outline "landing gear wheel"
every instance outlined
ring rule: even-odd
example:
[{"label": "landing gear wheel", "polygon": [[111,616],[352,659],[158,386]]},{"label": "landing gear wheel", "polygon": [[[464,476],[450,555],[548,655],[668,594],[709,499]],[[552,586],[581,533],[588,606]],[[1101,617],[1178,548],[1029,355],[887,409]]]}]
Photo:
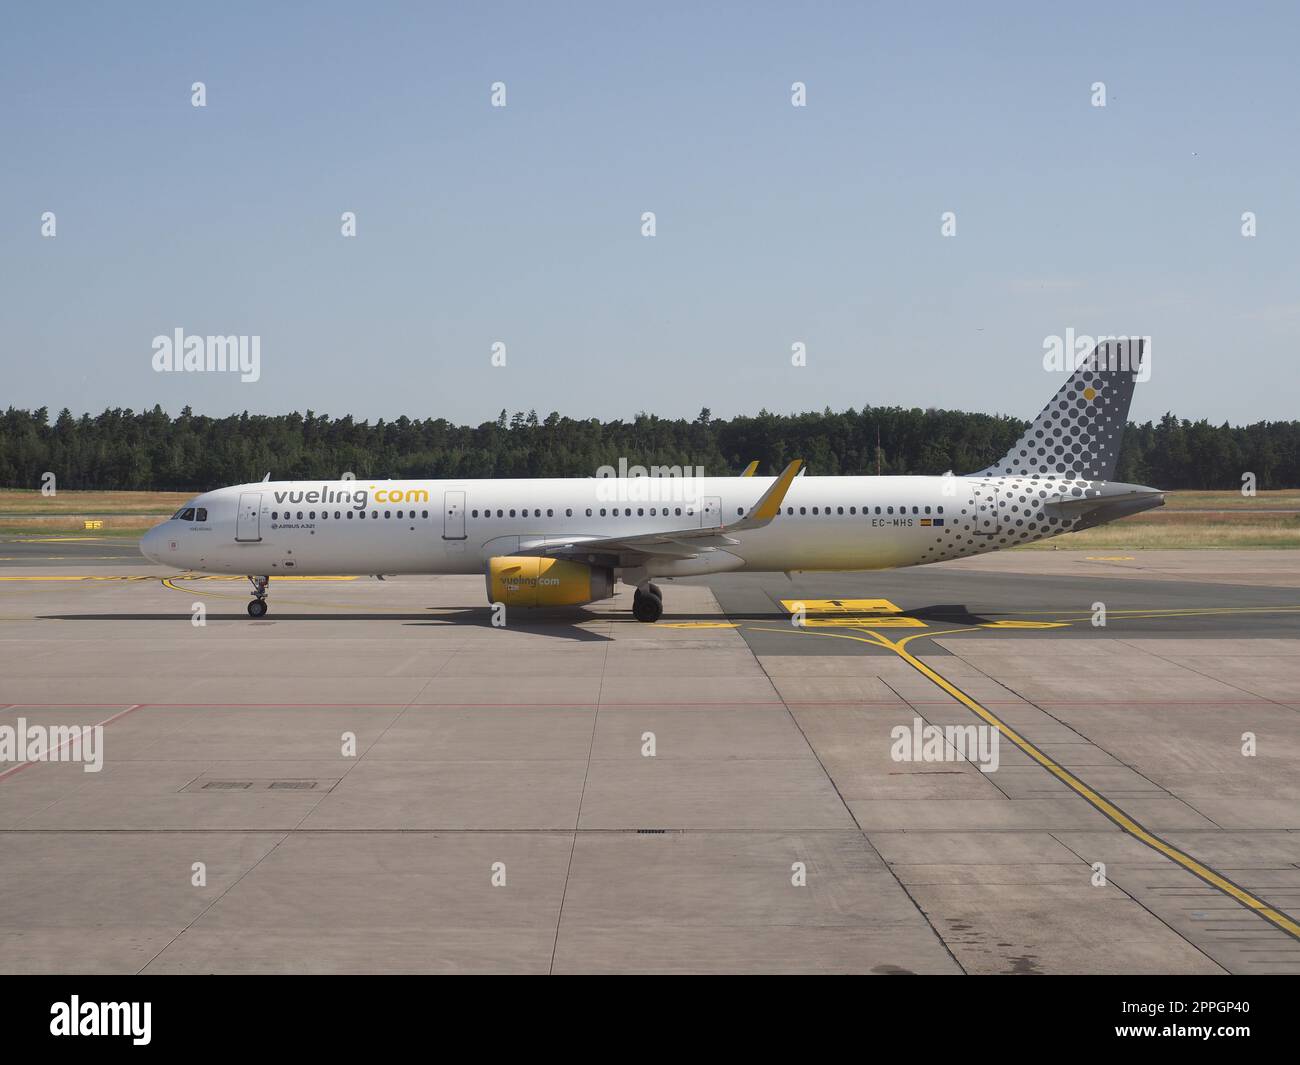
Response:
[{"label": "landing gear wheel", "polygon": [[662,600],[662,591],[658,585],[652,582],[648,582],[645,587],[652,594],[656,597]]},{"label": "landing gear wheel", "polygon": [[252,585],[254,598],[247,606],[248,614],[254,618],[261,618],[267,613],[268,607],[266,601],[269,584],[269,576],[249,576],[249,580]]},{"label": "landing gear wheel", "polygon": [[658,596],[638,589],[634,595],[632,610],[634,616],[639,622],[648,623],[654,623],[662,616],[663,610],[662,599]]}]

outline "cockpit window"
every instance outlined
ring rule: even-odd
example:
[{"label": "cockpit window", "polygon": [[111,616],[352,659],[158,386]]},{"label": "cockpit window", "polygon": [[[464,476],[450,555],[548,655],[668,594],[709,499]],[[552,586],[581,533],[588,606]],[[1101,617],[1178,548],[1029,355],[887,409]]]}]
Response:
[{"label": "cockpit window", "polygon": [[205,523],[207,520],[207,512],[205,508],[197,508],[195,520],[200,523]]},{"label": "cockpit window", "polygon": [[180,509],[173,517],[173,520],[192,521],[195,516],[195,508],[190,507]]}]

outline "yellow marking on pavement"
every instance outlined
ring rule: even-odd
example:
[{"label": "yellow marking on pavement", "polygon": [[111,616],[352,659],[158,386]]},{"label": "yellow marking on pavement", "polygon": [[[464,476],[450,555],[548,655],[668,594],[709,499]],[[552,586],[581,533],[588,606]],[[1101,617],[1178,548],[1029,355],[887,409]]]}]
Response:
[{"label": "yellow marking on pavement", "polygon": [[[296,575],[273,575],[268,579],[273,582],[290,581],[354,581],[361,578],[355,575],[324,575],[318,576]],[[202,580],[215,581],[228,581],[239,582],[246,581],[248,577],[241,575],[221,575],[186,573],[177,575],[169,579],[192,581]]]},{"label": "yellow marking on pavement", "polygon": [[[801,625],[808,627],[918,628],[927,628],[924,621],[903,615],[900,607],[886,599],[814,599],[804,600],[790,599],[781,601],[782,606],[792,615],[802,608],[805,617]],[[831,614],[832,617],[808,616]]]},{"label": "yellow marking on pavement", "polygon": [[913,617],[884,615],[876,616],[850,616],[823,618],[807,617],[802,623],[802,627],[850,627],[873,628],[926,628],[926,623]]},{"label": "yellow marking on pavement", "polygon": [[902,609],[888,599],[782,599],[781,604],[790,613],[794,613],[801,605],[806,613],[879,613],[900,614]]},{"label": "yellow marking on pavement", "polygon": [[1085,556],[1084,560],[1091,561],[1131,561],[1135,560],[1135,556]]},{"label": "yellow marking on pavement", "polygon": [[[837,633],[809,633],[815,636],[826,636],[857,640],[890,650],[942,690],[997,730],[1019,749],[1127,833],[1296,939],[1300,939],[1300,924],[1293,918],[1152,832],[1118,806],[1062,766],[952,682],[907,650],[906,644],[918,638],[930,638],[951,633],[919,633],[894,641],[878,633],[870,632],[860,637]],[[952,635],[979,630],[975,629],[950,630]]]},{"label": "yellow marking on pavement", "polygon": [[54,575],[34,576],[0,575],[0,581],[56,582],[81,581],[147,581],[157,579],[150,575]]},{"label": "yellow marking on pavement", "polygon": [[1005,620],[987,623],[981,623],[979,627],[994,629],[1048,629],[1068,627],[1074,622],[1051,622],[1016,620]]},{"label": "yellow marking on pavement", "polygon": [[740,623],[722,622],[683,622],[681,623],[660,623],[655,627],[666,628],[695,629],[730,628],[738,628]]},{"label": "yellow marking on pavement", "polygon": [[5,541],[12,543],[42,543],[65,542],[89,542],[102,541],[111,538],[105,537],[67,536],[61,537],[27,537],[20,539]]}]

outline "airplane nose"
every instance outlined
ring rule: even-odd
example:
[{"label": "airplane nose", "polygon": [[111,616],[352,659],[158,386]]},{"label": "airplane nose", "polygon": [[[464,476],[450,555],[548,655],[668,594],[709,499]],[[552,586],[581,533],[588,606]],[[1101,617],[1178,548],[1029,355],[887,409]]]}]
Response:
[{"label": "airplane nose", "polygon": [[158,556],[163,530],[159,525],[145,533],[139,543],[139,550],[144,557],[156,563],[161,561]]}]

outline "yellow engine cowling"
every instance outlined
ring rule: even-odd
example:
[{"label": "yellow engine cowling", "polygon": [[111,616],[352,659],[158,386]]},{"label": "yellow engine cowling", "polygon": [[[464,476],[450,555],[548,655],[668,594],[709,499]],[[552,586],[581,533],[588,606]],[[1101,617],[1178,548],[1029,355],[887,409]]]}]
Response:
[{"label": "yellow engine cowling", "polygon": [[576,606],[607,598],[614,594],[614,579],[612,569],[552,558],[524,556],[502,556],[489,559],[486,576],[489,601],[519,607]]}]

